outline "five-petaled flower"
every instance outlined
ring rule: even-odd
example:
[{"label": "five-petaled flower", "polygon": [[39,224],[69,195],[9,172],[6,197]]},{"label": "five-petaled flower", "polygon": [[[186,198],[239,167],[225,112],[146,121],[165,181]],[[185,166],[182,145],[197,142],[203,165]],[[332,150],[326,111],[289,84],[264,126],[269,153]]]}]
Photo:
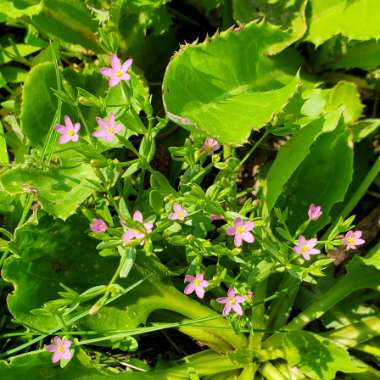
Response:
[{"label": "five-petaled flower", "polygon": [[181,204],[175,203],[173,205],[173,214],[172,212],[169,216],[169,219],[174,220],[184,221],[187,215],[187,210],[180,205]]},{"label": "five-petaled flower", "polygon": [[133,62],[132,58],[127,59],[122,65],[120,59],[113,53],[110,58],[111,67],[105,67],[100,69],[101,74],[110,78],[108,83],[110,87],[115,87],[121,80],[127,81],[131,79],[130,75],[128,74],[128,70],[131,66]]},{"label": "five-petaled flower", "polygon": [[313,238],[309,240],[305,239],[305,237],[301,235],[298,239],[296,245],[293,249],[294,252],[298,254],[302,255],[305,260],[310,260],[310,255],[320,254],[318,253],[322,252],[318,249],[314,248],[318,242],[317,238]]},{"label": "five-petaled flower", "polygon": [[207,154],[211,156],[214,153],[219,149],[220,149],[220,145],[217,140],[209,137],[207,138],[206,138],[202,146],[202,150],[206,152],[207,152]]},{"label": "five-petaled flower", "polygon": [[350,230],[345,235],[342,240],[343,245],[345,246],[347,250],[352,249],[354,250],[358,248],[356,247],[365,243],[365,240],[361,238],[362,234],[362,230],[358,230],[354,231]]},{"label": "five-petaled flower", "polygon": [[234,226],[232,227],[227,228],[226,233],[230,236],[234,236],[234,243],[236,247],[240,247],[241,246],[243,241],[247,242],[248,243],[253,243],[254,241],[254,237],[252,233],[250,232],[253,228],[255,224],[251,221],[244,222],[241,217],[237,217],[234,221]]},{"label": "five-petaled flower", "polygon": [[96,120],[99,127],[100,128],[91,134],[95,137],[100,138],[101,138],[106,141],[110,141],[114,138],[115,134],[121,131],[124,126],[123,124],[115,124],[115,117],[114,113],[111,112],[108,116],[108,120],[100,118],[101,117],[96,117]]},{"label": "five-petaled flower", "polygon": [[[123,233],[122,239],[126,244],[130,244],[134,239],[142,239],[146,236],[144,235],[151,233],[153,228],[153,224],[151,223],[144,223],[142,214],[140,211],[136,210],[133,216],[133,220],[138,222],[142,224],[145,231],[138,230],[133,228],[128,228],[124,234]],[[145,240],[141,240],[141,245],[143,245]]]},{"label": "five-petaled flower", "polygon": [[313,204],[312,204],[309,206],[308,213],[309,220],[314,221],[318,220],[321,216],[323,212],[321,206]]},{"label": "five-petaled flower", "polygon": [[67,361],[71,360],[73,355],[71,351],[70,350],[70,346],[72,345],[72,341],[70,340],[62,340],[60,337],[56,336],[53,339],[55,344],[49,345],[46,346],[46,350],[53,353],[52,360],[53,363],[58,363],[62,358]]},{"label": "five-petaled flower", "polygon": [[81,127],[79,122],[73,124],[69,116],[65,114],[64,119],[65,125],[63,125],[59,124],[55,125],[55,130],[61,135],[59,138],[58,143],[60,144],[64,144],[70,141],[77,142],[79,138],[79,137],[78,133]]},{"label": "five-petaled flower", "polygon": [[190,283],[185,287],[184,292],[187,296],[195,291],[196,294],[198,298],[203,299],[205,293],[205,289],[208,285],[208,281],[204,279],[204,273],[200,273],[195,276],[189,275],[185,275],[185,282],[186,282]]},{"label": "five-petaled flower", "polygon": [[239,305],[242,303],[246,300],[246,296],[236,295],[234,290],[231,288],[229,288],[227,293],[227,297],[221,297],[216,299],[216,303],[217,302],[221,304],[225,304],[223,311],[223,315],[225,316],[229,314],[232,310],[238,314],[239,315],[243,315],[243,310],[241,306]]},{"label": "five-petaled flower", "polygon": [[101,219],[99,218],[93,218],[91,223],[90,226],[91,231],[95,233],[101,233],[105,232],[108,228],[107,224]]}]

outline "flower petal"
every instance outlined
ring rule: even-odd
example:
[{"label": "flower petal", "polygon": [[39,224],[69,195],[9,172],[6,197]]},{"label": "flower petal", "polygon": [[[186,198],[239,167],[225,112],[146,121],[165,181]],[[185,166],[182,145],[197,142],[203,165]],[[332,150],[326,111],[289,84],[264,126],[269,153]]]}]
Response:
[{"label": "flower petal", "polygon": [[115,75],[112,75],[109,81],[109,86],[112,87],[116,86],[120,81],[120,78]]},{"label": "flower petal", "polygon": [[52,357],[52,362],[55,363],[59,362],[62,356],[62,353],[59,351],[55,351]]},{"label": "flower petal", "polygon": [[114,71],[113,69],[108,67],[103,67],[105,68],[101,68],[99,71],[102,75],[110,77],[114,75]]},{"label": "flower petal", "polygon": [[194,293],[195,287],[195,286],[193,282],[191,282],[185,287],[184,292],[184,294],[188,295],[192,293],[193,291]]},{"label": "flower petal", "polygon": [[244,232],[242,235],[242,239],[248,243],[253,243],[254,241],[254,236],[249,232]]},{"label": "flower petal", "polygon": [[225,304],[229,302],[229,298],[227,297],[220,297],[216,299],[216,302],[221,304]]},{"label": "flower petal", "polygon": [[113,70],[120,70],[121,68],[121,64],[119,58],[114,54],[112,54],[110,58],[110,60],[111,66]]},{"label": "flower petal", "polygon": [[235,234],[234,241],[234,243],[236,247],[240,247],[242,244],[242,236],[238,234]]},{"label": "flower petal", "polygon": [[202,287],[198,286],[199,287],[195,287],[195,292],[198,298],[203,299],[204,297],[205,291]]},{"label": "flower petal", "polygon": [[243,311],[242,308],[239,303],[236,303],[232,305],[232,309],[239,315],[241,315],[239,316],[243,315]]},{"label": "flower petal", "polygon": [[133,63],[133,59],[131,58],[127,59],[123,64],[121,70],[125,73],[130,68]]},{"label": "flower petal", "polygon": [[235,227],[228,227],[226,231],[226,234],[230,236],[231,236],[235,235],[235,231],[236,231]]},{"label": "flower petal", "polygon": [[227,303],[226,303],[223,310],[223,316],[227,316],[230,313],[231,309],[231,304]]},{"label": "flower petal", "polygon": [[183,281],[187,282],[191,282],[195,280],[195,277],[191,275],[185,275],[185,280]]},{"label": "flower petal", "polygon": [[229,288],[227,292],[227,296],[229,297],[233,297],[235,296],[235,292],[233,288]]},{"label": "flower petal", "polygon": [[133,215],[133,220],[135,221],[139,221],[137,222],[143,223],[143,217],[142,213],[138,210],[136,210]]}]

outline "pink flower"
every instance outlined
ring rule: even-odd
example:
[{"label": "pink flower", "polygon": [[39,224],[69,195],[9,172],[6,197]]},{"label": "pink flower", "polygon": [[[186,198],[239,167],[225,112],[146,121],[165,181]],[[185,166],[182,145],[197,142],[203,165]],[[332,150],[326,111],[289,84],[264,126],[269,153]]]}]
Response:
[{"label": "pink flower", "polygon": [[203,299],[205,293],[205,289],[208,285],[208,281],[204,279],[204,273],[200,273],[195,276],[189,275],[185,275],[185,282],[189,282],[189,284],[185,287],[184,292],[187,296],[195,291],[196,294],[198,298]]},{"label": "pink flower", "polygon": [[182,206],[177,203],[174,203],[173,206],[173,214],[172,212],[169,216],[169,219],[173,220],[177,220],[184,221],[187,215],[187,211]]},{"label": "pink flower", "polygon": [[315,221],[319,219],[323,212],[321,206],[313,204],[312,203],[309,207],[308,212],[308,216],[311,221]]},{"label": "pink flower", "polygon": [[220,149],[220,146],[217,140],[214,139],[209,137],[210,138],[206,138],[202,146],[202,150],[206,152],[207,152],[207,154],[211,156],[211,155],[219,149]]},{"label": "pink flower", "polygon": [[234,236],[234,243],[236,247],[240,247],[241,246],[243,241],[247,242],[248,243],[253,243],[254,241],[254,237],[250,231],[253,229],[254,225],[255,224],[251,221],[243,222],[243,221],[240,217],[236,217],[234,221],[234,226],[232,227],[227,228],[226,233],[230,236]]},{"label": "pink flower", "polygon": [[103,139],[106,141],[110,141],[114,138],[115,134],[121,131],[124,126],[121,124],[115,124],[115,117],[114,113],[111,112],[108,117],[108,120],[103,119],[99,117],[96,117],[96,120],[99,127],[99,129],[92,133],[92,136]]},{"label": "pink flower", "polygon": [[115,54],[112,54],[110,58],[111,67],[101,68],[100,71],[101,74],[110,78],[109,81],[109,86],[112,87],[116,86],[121,80],[127,81],[131,79],[130,75],[127,72],[133,62],[132,58],[127,59],[122,65],[119,59]]},{"label": "pink flower", "polygon": [[227,293],[227,297],[216,298],[216,302],[217,302],[221,304],[225,304],[223,311],[223,316],[224,316],[228,315],[231,311],[232,310],[238,314],[239,315],[243,315],[243,311],[241,306],[239,305],[246,300],[246,296],[236,295],[233,289],[229,288]]},{"label": "pink flower", "polygon": [[[149,223],[144,223],[142,214],[140,211],[136,210],[133,216],[133,220],[138,222],[142,224],[145,231],[143,232],[140,230],[130,228],[123,234],[122,239],[126,244],[130,244],[134,239],[142,239],[146,236],[144,235],[151,233],[153,228],[153,224]],[[144,243],[144,240],[142,240],[141,245],[145,244]]]},{"label": "pink flower", "polygon": [[70,141],[77,142],[79,138],[78,131],[79,131],[81,127],[79,122],[74,124],[74,126],[69,116],[65,115],[64,117],[65,125],[56,124],[54,128],[61,135],[59,138],[58,143],[60,144],[64,144]]},{"label": "pink flower", "polygon": [[213,221],[224,220],[224,215],[212,214],[210,214],[209,217],[210,220]]},{"label": "pink flower", "polygon": [[72,340],[61,340],[61,338],[57,336],[56,335],[53,339],[55,344],[49,345],[46,346],[46,350],[49,352],[53,352],[54,353],[52,357],[52,362],[55,363],[59,362],[62,358],[67,361],[71,360],[73,355],[71,351],[69,349],[72,344]]},{"label": "pink flower", "polygon": [[95,233],[101,233],[105,232],[108,228],[107,224],[101,219],[99,218],[93,218],[91,223],[90,226],[91,231]]},{"label": "pink flower", "polygon": [[358,248],[356,247],[365,243],[365,239],[361,239],[362,233],[360,230],[354,231],[351,230],[347,232],[342,240],[343,245],[346,246],[346,250],[352,249],[354,250]]},{"label": "pink flower", "polygon": [[315,237],[309,240],[306,240],[304,236],[301,235],[298,239],[297,244],[293,249],[294,253],[301,254],[305,260],[309,260],[311,255],[319,254],[321,250],[314,248],[318,241]]}]

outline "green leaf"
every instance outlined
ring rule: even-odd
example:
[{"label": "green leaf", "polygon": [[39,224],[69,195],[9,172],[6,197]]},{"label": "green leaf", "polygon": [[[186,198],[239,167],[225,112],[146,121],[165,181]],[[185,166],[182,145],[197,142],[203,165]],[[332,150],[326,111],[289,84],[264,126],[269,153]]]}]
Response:
[{"label": "green leaf", "polygon": [[246,142],[252,129],[259,129],[272,120],[274,115],[281,112],[296,90],[299,82],[294,56],[280,56],[270,59],[264,54],[276,43],[284,42],[286,34],[273,26],[253,23],[244,27],[238,32],[231,30],[218,34],[202,43],[184,46],[173,58],[167,68],[163,84],[163,96],[166,113],[171,120],[183,126],[200,130],[226,144],[239,145]]},{"label": "green leaf", "polygon": [[0,15],[0,22],[7,21],[8,18],[15,19],[24,16],[31,16],[40,12],[42,5],[40,0],[36,0],[32,1],[28,0],[2,0],[1,4]]},{"label": "green leaf", "polygon": [[365,70],[371,70],[376,68],[379,66],[380,58],[380,42],[377,40],[368,40],[370,41],[359,42],[357,41],[351,42],[346,46],[341,54],[334,56],[332,60],[326,64],[327,67],[337,69],[343,69],[348,70],[358,68]]},{"label": "green leaf", "polygon": [[53,63],[47,62],[33,67],[26,77],[23,92],[23,97],[21,113],[21,128],[34,146],[43,146],[47,134],[51,126],[57,107],[58,102],[50,88],[57,89],[57,80],[55,70]]},{"label": "green leaf", "polygon": [[[113,257],[102,258],[95,252],[96,241],[90,238],[85,232],[88,227],[88,220],[75,215],[65,223],[46,216],[40,220],[39,225],[27,225],[17,230],[15,241],[11,245],[11,250],[15,255],[6,260],[3,270],[3,277],[14,285],[14,291],[7,300],[9,310],[17,322],[40,331],[47,331],[61,326],[61,322],[55,316],[46,313],[46,309],[39,310],[45,303],[57,299],[62,284],[80,293],[90,288],[109,283],[118,265],[117,258]],[[153,257],[147,257],[140,251],[136,258],[136,262],[127,278],[119,279],[117,283],[125,288],[146,277],[146,280],[123,297],[111,304],[103,307],[95,315],[86,317],[76,322],[81,328],[101,332],[131,330],[144,323],[153,311],[162,309],[172,311],[190,319],[214,317],[217,319],[202,322],[202,327],[182,327],[182,331],[219,350],[227,350],[232,347],[243,347],[246,343],[245,338],[234,333],[225,319],[219,318],[219,314],[178,291],[166,280],[160,277],[164,274],[156,272],[157,267],[163,267],[155,262]],[[92,304],[80,307],[79,311],[88,310]],[[73,315],[60,315],[69,320]]]},{"label": "green leaf", "polygon": [[6,48],[0,48],[0,65],[2,65],[18,58],[27,56],[41,49],[40,47],[31,45],[23,44],[13,44],[15,45],[4,47]]},{"label": "green leaf", "polygon": [[[336,129],[330,132],[320,135],[311,148],[310,153],[302,163],[295,174],[291,178],[283,194],[282,202],[283,206],[289,208],[289,216],[287,223],[291,230],[296,230],[303,221],[307,220],[307,209],[311,203],[318,204],[322,206],[323,213],[320,219],[312,223],[308,228],[308,233],[312,234],[316,232],[324,226],[330,221],[329,213],[333,206],[344,199],[344,196],[351,182],[353,173],[353,150],[348,138],[348,132],[342,120],[341,120]],[[334,178],[334,186],[331,186],[331,179]]]},{"label": "green leaf", "polygon": [[41,380],[53,378],[59,380],[87,380],[97,380],[95,379],[104,380],[109,379],[110,377],[102,374],[89,360],[83,360],[82,358],[85,354],[79,355],[81,359],[78,359],[78,352],[65,368],[61,368],[57,369],[51,362],[51,353],[36,351],[14,357],[7,361],[0,361],[0,378],[8,380],[18,380],[22,379],[35,380]]},{"label": "green leaf", "polygon": [[24,81],[26,77],[27,73],[27,71],[23,69],[18,67],[9,66],[5,66],[0,68],[0,73],[8,84],[9,82],[14,83],[19,83]]},{"label": "green leaf", "polygon": [[93,20],[89,11],[83,3],[73,0],[43,0],[43,10],[32,18],[33,25],[48,35],[57,37],[69,43],[77,44],[81,45],[98,53],[104,53],[104,49],[99,44],[96,37],[97,23]]},{"label": "green leaf", "polygon": [[73,154],[73,159],[67,158],[63,160],[61,166],[55,167],[52,163],[48,170],[26,165],[19,165],[7,171],[0,176],[0,182],[4,190],[11,194],[20,194],[28,192],[34,192],[43,209],[54,216],[65,220],[76,211],[77,207],[94,192],[94,187],[90,180],[98,181],[91,166],[87,164],[77,162],[78,155]]},{"label": "green leaf", "polygon": [[283,188],[296,170],[310,153],[310,148],[323,129],[327,125],[336,125],[340,116],[340,112],[339,114],[330,116],[330,120],[320,119],[316,120],[305,126],[295,135],[287,143],[280,151],[272,165],[267,175],[265,192],[266,204],[268,211],[271,211],[283,191]]},{"label": "green leaf", "polygon": [[370,135],[372,133],[376,131],[380,126],[380,119],[364,119],[352,125],[352,129],[354,142],[358,142]]},{"label": "green leaf", "polygon": [[290,2],[285,0],[273,2],[268,2],[268,0],[261,0],[257,1],[247,0],[233,0],[233,14],[236,21],[240,24],[248,23],[253,20],[265,19],[265,21],[278,26],[288,33],[288,38],[286,41],[273,45],[269,51],[271,54],[275,54],[281,51],[303,37],[307,29],[305,10],[307,4],[307,0],[298,0]]},{"label": "green leaf", "polygon": [[0,120],[0,164],[5,165],[9,163],[9,156],[8,156],[6,140],[3,126]]},{"label": "green leaf", "polygon": [[360,94],[356,85],[350,82],[339,81],[336,86],[331,89],[315,89],[307,94],[307,99],[301,109],[301,113],[312,118],[320,117],[320,115],[335,111],[343,106],[344,108],[343,114],[344,120],[347,124],[351,124],[361,117],[364,107],[360,99]]},{"label": "green leaf", "polygon": [[286,359],[291,366],[296,366],[304,374],[312,379],[318,380],[322,379],[326,380],[335,379],[337,371],[348,373],[357,372],[362,372],[364,369],[353,361],[353,359],[345,349],[337,345],[331,341],[311,332],[301,331],[290,332],[283,335],[283,348],[285,352]]},{"label": "green leaf", "polygon": [[379,5],[378,0],[319,0],[310,0],[309,2],[311,11],[309,21],[309,27],[305,40],[314,43],[317,47],[332,37],[340,34],[354,40],[363,40],[378,39],[380,36],[380,24],[378,19]]}]

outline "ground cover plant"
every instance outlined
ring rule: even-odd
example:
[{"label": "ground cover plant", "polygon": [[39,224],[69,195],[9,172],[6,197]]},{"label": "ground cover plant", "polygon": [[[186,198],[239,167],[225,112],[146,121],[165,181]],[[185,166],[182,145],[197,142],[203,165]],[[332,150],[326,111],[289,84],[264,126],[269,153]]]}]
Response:
[{"label": "ground cover plant", "polygon": [[201,379],[214,380],[379,379],[380,335],[380,208],[379,109],[380,87],[380,2],[373,0],[0,0],[0,302],[0,379],[153,380]]}]

